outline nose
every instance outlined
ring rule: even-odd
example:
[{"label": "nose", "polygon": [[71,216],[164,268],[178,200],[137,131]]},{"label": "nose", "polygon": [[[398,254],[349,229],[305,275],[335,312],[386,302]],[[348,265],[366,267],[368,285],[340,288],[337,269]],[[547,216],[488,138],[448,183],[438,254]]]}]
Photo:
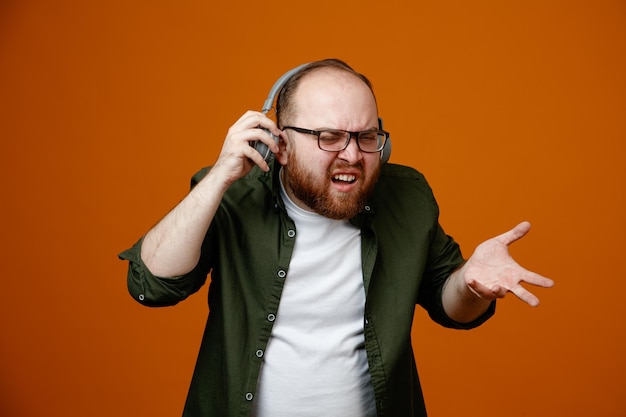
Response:
[{"label": "nose", "polygon": [[351,135],[350,139],[346,148],[339,152],[338,155],[339,158],[344,160],[351,164],[353,164],[358,161],[362,159],[363,156],[361,151],[358,146],[357,141],[357,135]]}]

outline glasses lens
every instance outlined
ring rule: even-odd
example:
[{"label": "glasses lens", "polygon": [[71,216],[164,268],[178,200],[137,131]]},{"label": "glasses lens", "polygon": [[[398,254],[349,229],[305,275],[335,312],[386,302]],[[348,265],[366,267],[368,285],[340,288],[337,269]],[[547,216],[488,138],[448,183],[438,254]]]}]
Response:
[{"label": "glasses lens", "polygon": [[385,142],[385,135],[376,131],[361,132],[358,139],[360,149],[365,152],[376,152],[380,151],[383,147]]},{"label": "glasses lens", "polygon": [[332,130],[322,131],[319,136],[319,146],[322,150],[329,151],[338,151],[342,150],[345,146],[349,133],[344,131]]}]

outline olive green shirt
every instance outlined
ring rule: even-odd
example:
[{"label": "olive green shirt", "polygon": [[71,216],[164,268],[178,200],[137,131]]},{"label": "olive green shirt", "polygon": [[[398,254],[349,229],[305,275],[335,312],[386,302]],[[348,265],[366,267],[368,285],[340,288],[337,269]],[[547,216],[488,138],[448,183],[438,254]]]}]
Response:
[{"label": "olive green shirt", "polygon": [[[174,305],[198,290],[211,272],[209,295],[209,315],[183,415],[189,417],[249,416],[262,362],[262,357],[272,331],[297,236],[295,224],[288,216],[280,196],[277,163],[268,174],[256,168],[228,189],[203,242],[200,261],[193,271],[181,277],[163,278],[153,276],[140,259],[141,241],[118,256],[129,261],[128,286],[131,296],[148,307]],[[379,416],[425,416],[426,412],[411,346],[411,328],[415,305],[423,306],[434,321],[446,327],[468,329],[480,325],[495,312],[495,302],[483,316],[469,324],[456,323],[445,314],[442,304],[442,288],[448,276],[464,262],[458,244],[443,231],[438,222],[438,207],[431,190],[423,176],[412,168],[385,163],[373,194],[367,204],[351,222],[361,229],[363,282],[366,296],[364,322],[365,348]],[[192,187],[209,171],[206,167],[192,178]]]}]

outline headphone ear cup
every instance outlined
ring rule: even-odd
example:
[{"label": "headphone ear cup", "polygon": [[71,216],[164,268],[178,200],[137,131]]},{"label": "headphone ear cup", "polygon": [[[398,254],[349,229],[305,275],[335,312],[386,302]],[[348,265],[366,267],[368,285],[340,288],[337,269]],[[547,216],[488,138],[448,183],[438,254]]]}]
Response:
[{"label": "headphone ear cup", "polygon": [[[258,152],[259,152],[264,159],[268,164],[274,160],[274,154],[266,144],[260,141],[255,141],[250,143],[251,146]],[[279,138],[273,134],[268,130],[264,128],[259,128],[265,131],[278,145]]]},{"label": "headphone ear cup", "polygon": [[[381,162],[382,164],[386,163],[389,159],[391,154],[392,147],[391,143],[391,139],[389,136],[381,152]],[[383,130],[383,119],[380,117],[378,117],[378,125],[380,130]]]},{"label": "headphone ear cup", "polygon": [[391,142],[391,138],[388,138],[381,153],[381,162],[382,164],[387,163],[389,159],[391,154],[392,146]]}]

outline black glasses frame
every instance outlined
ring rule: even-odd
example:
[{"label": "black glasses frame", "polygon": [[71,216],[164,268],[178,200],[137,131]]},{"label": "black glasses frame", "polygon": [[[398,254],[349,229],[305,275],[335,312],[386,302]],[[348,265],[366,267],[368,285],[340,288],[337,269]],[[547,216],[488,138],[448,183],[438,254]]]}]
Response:
[{"label": "black glasses frame", "polygon": [[[290,129],[299,133],[311,135],[317,137],[318,147],[322,150],[329,152],[338,152],[342,151],[348,147],[350,141],[354,136],[358,148],[363,152],[370,153],[374,153],[382,151],[389,137],[389,132],[380,129],[374,130],[359,131],[357,132],[349,131],[338,129],[332,129],[316,130],[308,129],[292,126],[284,126],[282,130]],[[340,149],[332,150],[324,149],[321,144],[320,139],[320,135],[326,132],[333,132],[345,134],[349,134],[344,144]],[[374,132],[378,135],[383,135],[384,139],[378,149],[374,150],[365,150],[361,148],[360,140],[361,134],[374,133]]]}]

